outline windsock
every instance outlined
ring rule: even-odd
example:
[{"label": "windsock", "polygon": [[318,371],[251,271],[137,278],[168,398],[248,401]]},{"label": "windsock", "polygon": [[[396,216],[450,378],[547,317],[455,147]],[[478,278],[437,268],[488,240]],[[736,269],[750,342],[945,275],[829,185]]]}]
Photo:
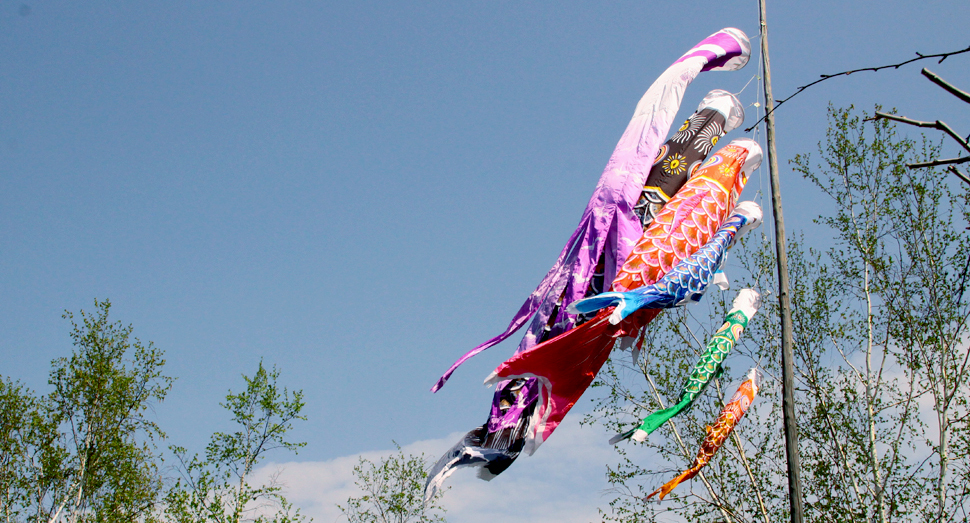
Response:
[{"label": "windsock", "polygon": [[746,379],[722,411],[713,426],[706,426],[707,434],[690,468],[685,471],[678,476],[647,496],[647,500],[658,494],[660,501],[680,483],[694,477],[713,458],[714,454],[718,451],[744,415],[757,395],[762,378],[761,372],[755,367],[749,371]]},{"label": "windsock", "polygon": [[694,401],[706,388],[712,380],[721,374],[723,362],[740,338],[741,334],[761,305],[761,295],[753,289],[743,289],[737,295],[723,325],[716,332],[708,343],[704,352],[695,364],[681,392],[676,404],[648,415],[637,428],[611,438],[610,443],[614,444],[628,438],[641,442],[651,433],[675,416],[691,407]]},{"label": "windsock", "polygon": [[743,202],[736,207],[733,215],[725,222],[705,245],[685,260],[679,263],[658,282],[626,292],[608,292],[570,304],[570,310],[575,314],[587,314],[609,307],[614,307],[608,321],[615,325],[640,309],[664,309],[684,305],[690,301],[698,301],[710,285],[728,250],[740,236],[761,223],[762,213],[760,206],[753,202]]},{"label": "windsock", "polygon": [[[662,170],[664,158],[657,163],[660,147],[680,106],[686,88],[701,71],[733,71],[744,67],[750,56],[750,43],[742,31],[728,27],[708,37],[685,54],[663,73],[646,92],[637,106],[633,117],[612,155],[576,228],[551,269],[515,315],[504,332],[474,348],[453,364],[432,388],[433,393],[441,388],[458,366],[473,356],[506,339],[531,319],[531,323],[517,349],[519,353],[572,328],[577,320],[565,308],[574,301],[603,290],[603,282],[612,280],[633,245],[643,232],[644,211],[638,215],[635,209],[648,181],[648,173],[656,162]],[[534,378],[499,383],[496,388],[489,420],[482,428],[471,431],[431,469],[425,493],[431,495],[436,487],[458,466],[481,465],[480,478],[489,479],[505,470],[524,447],[538,399],[538,386]],[[704,108],[710,111],[692,119],[688,134],[681,133],[668,150],[669,154],[682,147],[699,152],[710,149],[724,133],[740,124],[744,114],[735,98],[727,93],[712,91]],[[488,454],[489,459],[464,459]]]},{"label": "windsock", "polygon": [[699,168],[723,135],[741,125],[744,120],[743,106],[733,94],[722,90],[712,90],[701,102],[696,111],[660,149],[634,210],[641,220],[642,225],[645,230],[660,210],[669,200]]}]

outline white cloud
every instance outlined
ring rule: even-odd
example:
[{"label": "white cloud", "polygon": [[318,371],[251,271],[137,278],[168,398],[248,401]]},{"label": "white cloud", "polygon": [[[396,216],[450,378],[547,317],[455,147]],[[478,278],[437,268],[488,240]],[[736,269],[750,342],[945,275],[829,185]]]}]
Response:
[{"label": "white cloud", "polygon": [[[445,487],[450,487],[443,500],[447,519],[455,523],[492,523],[496,521],[531,521],[537,523],[583,523],[600,520],[596,507],[605,506],[611,497],[603,491],[609,487],[605,478],[606,466],[617,458],[607,443],[609,437],[600,426],[580,427],[577,421],[582,417],[577,413],[571,418],[567,418],[550,439],[537,450],[534,456],[523,455],[505,472],[488,483],[475,477],[477,469],[460,469],[445,482]],[[257,472],[257,481],[280,471],[279,480],[284,486],[288,499],[318,523],[346,521],[335,504],[346,502],[348,497],[359,495],[351,472],[359,457],[374,461],[394,453],[394,449],[367,452],[320,462],[269,463]],[[465,434],[455,433],[445,438],[413,442],[402,447],[405,453],[424,454],[433,462]]]}]

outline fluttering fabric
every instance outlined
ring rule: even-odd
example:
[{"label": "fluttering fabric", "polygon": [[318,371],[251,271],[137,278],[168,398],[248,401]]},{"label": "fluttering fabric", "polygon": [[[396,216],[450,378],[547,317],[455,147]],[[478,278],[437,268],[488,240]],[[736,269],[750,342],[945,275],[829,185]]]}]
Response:
[{"label": "fluttering fabric", "polygon": [[753,202],[743,202],[736,207],[734,213],[702,248],[678,264],[660,280],[647,286],[624,292],[608,292],[570,304],[570,310],[575,314],[588,314],[609,307],[614,307],[608,321],[615,325],[638,310],[645,309],[665,309],[684,305],[690,301],[698,301],[706,291],[728,250],[733,244],[738,236],[760,224],[762,217],[761,207]]},{"label": "fluttering fabric", "polygon": [[675,264],[687,257],[708,240],[732,209],[751,172],[760,165],[762,154],[760,146],[752,139],[740,138],[733,141],[706,160],[695,177],[691,178],[655,219],[654,224],[663,217],[661,227],[648,227],[632,250],[612,284],[612,290],[622,292],[649,285],[671,270]]},{"label": "fluttering fabric", "polygon": [[[482,474],[497,474],[512,463],[525,444],[527,424],[521,421],[533,413],[538,397],[538,385],[533,377],[498,382],[494,395],[486,432],[481,443],[489,449],[503,448],[508,450],[508,458],[486,467]],[[695,164],[692,170],[695,175],[710,150],[709,144],[716,140],[722,130],[736,128],[744,120],[738,121],[738,115],[744,116],[740,104],[732,94],[722,91],[711,91],[689,121],[698,122],[690,133],[678,132],[664,147],[668,152],[667,158],[684,152]],[[665,180],[670,177],[662,173],[672,170],[676,174],[680,169],[670,169],[672,162],[656,161],[648,179]],[[547,325],[539,340],[549,339],[572,327],[572,321],[553,326]],[[586,295],[595,295],[602,292],[603,284],[602,278],[603,272],[601,267],[594,274]],[[666,187],[682,187],[688,176],[673,176],[678,179],[670,182]],[[710,129],[716,123],[716,132]],[[576,314],[567,310],[570,315]]]},{"label": "fluttering fabric", "polygon": [[705,427],[707,434],[691,466],[678,476],[647,496],[647,499],[659,494],[660,501],[680,483],[694,477],[713,457],[733,431],[756,397],[763,376],[757,366],[748,372],[747,379],[743,382],[722,411],[713,425]]},{"label": "fluttering fabric", "polygon": [[748,323],[760,307],[761,295],[753,289],[743,289],[738,293],[722,326],[717,330],[708,343],[704,352],[695,364],[680,394],[677,403],[666,408],[652,413],[643,419],[640,425],[629,431],[618,435],[610,440],[611,445],[628,438],[642,442],[651,433],[675,416],[691,407],[694,401],[706,388],[712,380],[721,374],[723,362],[736,344]]},{"label": "fluttering fabric", "polygon": [[[525,450],[531,453],[550,435],[593,380],[608,356],[614,340],[621,335],[629,337],[644,324],[636,321],[613,332],[603,328],[607,325],[615,327],[630,315],[641,311],[651,322],[660,309],[680,306],[699,298],[710,284],[718,264],[739,233],[743,233],[761,221],[761,209],[755,202],[743,202],[702,248],[680,263],[659,281],[649,286],[624,293],[605,293],[610,297],[602,303],[595,297],[575,303],[579,312],[588,312],[620,302],[625,303],[627,314],[615,314],[620,306],[597,315],[591,323],[602,327],[585,328],[586,324],[566,333],[562,337],[578,332],[598,334],[598,338],[573,336],[574,343],[559,348],[554,355],[538,354],[538,349],[547,344],[541,344],[528,351],[518,354],[501,365],[486,378],[485,384],[496,383],[503,379],[520,379],[526,377],[535,377],[540,385],[536,411],[536,429],[527,440]],[[516,374],[516,368],[529,368],[528,372]],[[563,377],[554,384],[549,376]],[[581,308],[585,304],[591,304],[591,309]]]},{"label": "fluttering fabric", "polygon": [[[659,211],[690,177],[694,175],[722,136],[740,125],[744,120],[743,106],[733,94],[722,90],[712,90],[700,103],[697,110],[661,148],[648,176],[634,211],[640,219],[644,230]],[[600,285],[596,294],[603,290]]]},{"label": "fluttering fabric", "polygon": [[[629,257],[620,275],[631,282],[628,290],[658,281],[680,261],[690,256],[712,237],[729,212],[733,211],[738,196],[752,171],[760,165],[762,153],[758,144],[749,138],[736,139],[714,154],[656,216]],[[515,355],[501,365],[485,380],[488,384],[504,379],[535,377],[540,385],[540,398],[527,432],[523,450],[530,454],[549,437],[567,413],[592,382],[618,340],[622,343],[634,336],[660,312],[655,309],[641,310],[615,325],[609,323],[610,309],[600,312],[591,320],[561,335]]]},{"label": "fluttering fabric", "polygon": [[[662,142],[680,105],[686,88],[701,71],[731,71],[743,68],[750,56],[750,44],[745,34],[738,29],[727,28],[708,37],[681,57],[657,79],[640,100],[631,121],[616,147],[576,228],[551,269],[515,315],[504,332],[469,351],[453,364],[431,389],[435,393],[464,361],[506,339],[532,318],[531,324],[515,352],[519,353],[572,328],[577,320],[565,310],[570,303],[585,296],[593,285],[594,293],[602,290],[602,281],[611,281],[633,245],[642,233],[641,217],[634,210]],[[483,434],[475,429],[438,461],[429,473],[426,494],[433,495],[433,490],[459,466],[483,465],[478,475],[486,480],[506,469],[527,444],[529,423],[534,417],[539,391],[535,379],[502,381],[496,388],[490,415]],[[738,117],[734,105],[725,103],[723,95],[710,100],[711,110],[723,114],[725,128]],[[506,452],[501,459],[467,462],[460,457],[450,458],[464,443],[478,441],[481,448],[464,445],[467,454],[495,456],[498,449]],[[717,139],[712,128],[704,138],[714,144]],[[697,146],[695,138],[689,145]]]},{"label": "fluttering fabric", "polygon": [[432,392],[440,389],[459,365],[475,355],[506,339],[532,318],[532,323],[518,349],[530,348],[542,334],[546,326],[572,322],[565,312],[565,306],[584,297],[598,261],[604,257],[604,281],[612,281],[618,269],[643,231],[640,219],[634,211],[660,147],[680,106],[686,88],[701,71],[733,71],[742,68],[750,58],[750,43],[745,34],[738,29],[726,28],[704,39],[667,69],[648,89],[636,107],[634,115],[612,154],[576,229],[572,234],[551,269],[515,315],[504,332],[474,348],[457,360],[432,387]]},{"label": "fluttering fabric", "polygon": [[[507,468],[513,460],[504,449],[490,449],[482,446],[487,434],[486,424],[468,433],[443,455],[439,459],[429,472],[425,487],[425,503],[432,498],[445,480],[458,468],[474,466],[480,467],[480,477],[491,478]],[[524,423],[528,421],[528,416],[522,418]]]}]

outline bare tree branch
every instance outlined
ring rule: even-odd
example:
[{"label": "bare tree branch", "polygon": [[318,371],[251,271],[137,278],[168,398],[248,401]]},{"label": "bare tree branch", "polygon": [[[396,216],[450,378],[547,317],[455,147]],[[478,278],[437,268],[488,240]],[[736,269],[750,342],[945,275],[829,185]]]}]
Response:
[{"label": "bare tree branch", "polygon": [[958,157],[960,158],[955,158],[939,160],[935,160],[926,162],[910,163],[905,165],[909,168],[913,169],[931,167],[944,165],[965,163],[970,161],[970,157]]},{"label": "bare tree branch", "polygon": [[955,175],[963,181],[968,184],[970,184],[970,178],[956,167],[951,165],[947,170]]},{"label": "bare tree branch", "polygon": [[966,151],[970,152],[970,144],[960,136],[944,122],[937,120],[933,122],[920,121],[900,116],[876,111],[874,121],[882,118],[887,119],[919,127],[928,128],[934,128],[945,132],[961,145]]},{"label": "bare tree branch", "polygon": [[938,63],[942,63],[947,57],[959,54],[970,52],[970,47],[958,51],[929,55],[924,55],[917,52],[917,58],[912,59],[895,64],[890,64],[881,66],[856,69],[829,75],[823,74],[818,80],[802,86],[797,89],[795,93],[782,100],[776,100],[776,104],[772,110],[768,112],[750,127],[745,129],[745,132],[750,132],[768,116],[777,110],[782,105],[808,88],[829,79],[841,76],[847,76],[854,73],[866,71],[871,71],[876,72],[882,69],[892,68],[897,69],[900,67],[916,61],[933,58],[940,58]]},{"label": "bare tree branch", "polygon": [[966,103],[970,103],[970,94],[957,88],[926,68],[923,68],[920,73],[931,81],[941,87],[948,92],[959,98],[962,101]]}]

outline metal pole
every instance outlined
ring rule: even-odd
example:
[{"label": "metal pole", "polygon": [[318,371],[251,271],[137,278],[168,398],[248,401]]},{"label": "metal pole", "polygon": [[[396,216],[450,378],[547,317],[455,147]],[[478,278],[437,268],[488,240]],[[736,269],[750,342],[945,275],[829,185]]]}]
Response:
[{"label": "metal pole", "polygon": [[783,381],[783,400],[784,430],[787,458],[791,523],[803,523],[803,503],[801,489],[797,426],[795,416],[793,391],[794,387],[792,327],[787,252],[780,188],[774,130],[774,101],[771,89],[771,78],[768,45],[765,0],[759,0],[761,36],[761,49],[764,66],[763,81],[764,85],[766,117],[766,133],[772,205],[775,226],[781,324],[781,334]]}]

